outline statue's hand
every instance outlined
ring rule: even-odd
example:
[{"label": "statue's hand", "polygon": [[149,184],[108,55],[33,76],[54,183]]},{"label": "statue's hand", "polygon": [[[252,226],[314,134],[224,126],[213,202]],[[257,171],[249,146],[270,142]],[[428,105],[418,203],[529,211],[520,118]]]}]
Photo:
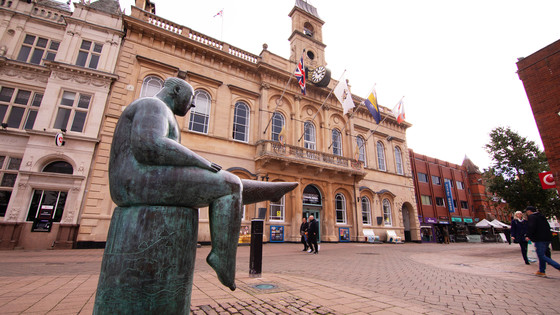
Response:
[{"label": "statue's hand", "polygon": [[219,172],[222,168],[221,166],[215,163],[211,163],[211,169],[216,172]]}]

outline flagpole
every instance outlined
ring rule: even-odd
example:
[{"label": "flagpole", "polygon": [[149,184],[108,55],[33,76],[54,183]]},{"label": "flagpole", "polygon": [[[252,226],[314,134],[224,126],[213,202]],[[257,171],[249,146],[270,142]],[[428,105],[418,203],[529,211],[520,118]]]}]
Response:
[{"label": "flagpole", "polygon": [[[294,73],[291,74],[293,75],[290,75],[289,79],[286,84],[279,99],[276,102],[276,106],[271,117],[268,122],[263,133],[264,134],[266,134],[268,128],[274,116],[274,113],[276,113],[277,109],[281,103],[284,95],[288,87],[291,80],[294,75]],[[302,59],[305,52],[305,49],[303,49],[302,55]],[[297,63],[296,66],[296,70],[298,66],[298,64]]]},{"label": "flagpole", "polygon": [[223,33],[224,17],[224,13],[222,8],[221,13],[222,13],[221,16],[221,39],[219,40],[223,41]]},{"label": "flagpole", "polygon": [[[365,145],[365,144],[369,138],[373,135],[380,125],[386,120],[389,115],[386,115],[384,118],[376,127],[371,133],[368,137],[364,142],[362,146]],[[404,98],[404,96],[403,96],[399,102],[403,102],[402,101]]]},{"label": "flagpole", "polygon": [[[320,110],[322,109],[330,95],[331,95],[334,89],[335,88],[332,88],[329,93],[324,100],[322,104],[312,118],[311,121],[314,121]],[[303,137],[305,133],[305,128],[304,126],[304,130],[301,136],[299,137],[298,142],[299,143]],[[346,69],[345,69],[340,77],[338,81],[340,81],[343,77],[346,71]]]}]

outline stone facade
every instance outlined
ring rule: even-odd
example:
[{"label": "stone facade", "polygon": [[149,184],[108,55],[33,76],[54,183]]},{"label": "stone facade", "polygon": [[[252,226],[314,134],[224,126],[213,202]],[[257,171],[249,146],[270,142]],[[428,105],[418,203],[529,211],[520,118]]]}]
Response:
[{"label": "stone facade", "polygon": [[543,144],[548,163],[555,179],[557,191],[560,180],[560,77],[559,73],[560,69],[560,40],[559,40],[524,58],[519,58],[517,64],[519,77],[523,83]]},{"label": "stone facade", "polygon": [[[2,1],[0,5],[0,88],[0,107],[2,127],[0,131],[0,147],[2,179],[1,188],[0,249],[23,248],[27,249],[62,248],[72,248],[75,244],[87,180],[89,176],[94,153],[99,144],[99,131],[111,85],[117,78],[114,72],[123,35],[122,19],[118,1],[102,0],[87,4],[83,1],[74,4],[74,10],[64,3],[46,0],[31,1]],[[55,137],[59,137],[58,146]]]},{"label": "stone facade", "polygon": [[[295,181],[301,184],[279,203],[264,202],[245,207],[242,228],[248,230],[251,220],[265,209],[265,240],[300,241],[299,228],[302,216],[314,214],[319,218],[321,241],[364,241],[364,229],[373,230],[384,240],[388,229],[413,241],[420,240],[417,210],[405,132],[411,125],[406,122],[398,124],[388,109],[382,107],[383,122],[378,127],[365,107],[361,105],[351,119],[343,114],[341,104],[329,93],[338,83],[333,80],[323,88],[308,82],[306,96],[302,94],[293,74],[304,48],[304,59],[310,70],[326,64],[321,34],[323,22],[309,4],[299,0],[289,14],[292,19],[290,42],[292,54],[289,60],[268,51],[265,44],[259,55],[255,55],[153,14],[154,10],[144,11],[146,1],[137,1],[129,16],[122,16],[127,33],[118,60],[116,71],[118,78],[113,85],[103,119],[81,216],[78,242],[85,247],[104,242],[114,206],[109,196],[107,168],[113,131],[123,109],[135,99],[153,93],[165,78],[172,76],[183,78],[193,86],[197,94],[195,110],[179,120],[184,145],[242,178],[272,181]],[[207,209],[200,209],[199,242],[210,242]],[[357,154],[357,136],[365,143],[361,154]],[[333,130],[340,133],[340,140],[331,146]],[[364,100],[354,95],[356,105]],[[280,132],[286,142],[278,141]],[[306,121],[308,134],[303,136]],[[377,130],[370,138],[370,130]]]}]

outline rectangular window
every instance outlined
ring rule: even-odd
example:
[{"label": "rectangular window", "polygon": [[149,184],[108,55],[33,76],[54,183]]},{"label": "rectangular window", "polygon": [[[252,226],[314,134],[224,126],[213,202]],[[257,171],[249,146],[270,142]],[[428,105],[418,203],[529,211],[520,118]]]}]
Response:
[{"label": "rectangular window", "polygon": [[421,195],[421,199],[422,205],[432,205],[432,200],[430,196],[426,195]]},{"label": "rectangular window", "polygon": [[441,185],[441,178],[437,176],[432,175],[431,178],[432,176],[432,183],[435,185]]},{"label": "rectangular window", "polygon": [[5,216],[7,209],[8,204],[10,200],[11,194],[17,178],[18,173],[21,163],[21,158],[12,157],[6,156],[0,156],[0,217]]},{"label": "rectangular window", "polygon": [[17,57],[18,61],[35,64],[39,65],[43,63],[43,60],[54,60],[60,44],[61,43],[57,41],[53,41],[49,39],[32,35],[27,34]]},{"label": "rectangular window", "polygon": [[70,127],[70,131],[81,132],[83,131],[91,101],[92,96],[75,92],[63,91],[63,94],[61,98],[57,112],[57,115],[54,123],[53,128],[57,129],[66,130]]},{"label": "rectangular window", "polygon": [[54,222],[60,222],[62,217],[68,192],[58,191],[51,191],[35,190],[32,199],[30,207],[28,212],[27,221],[33,221],[36,219],[42,219],[51,220]]},{"label": "rectangular window", "polygon": [[439,197],[435,197],[436,201],[436,206],[438,206],[445,207],[445,203],[443,198]]},{"label": "rectangular window", "polygon": [[460,201],[461,205],[461,208],[464,209],[468,209],[468,205],[467,201]]},{"label": "rectangular window", "polygon": [[454,184],[453,186],[453,181],[449,179],[444,179],[445,184],[446,183],[449,182],[451,188],[452,187],[453,189]]},{"label": "rectangular window", "polygon": [[417,176],[418,177],[418,181],[421,182],[428,183],[428,175],[424,173],[420,173],[420,171]]},{"label": "rectangular window", "polygon": [[97,69],[98,64],[100,57],[102,49],[102,45],[91,41],[83,40],[82,41],[76,62],[76,65],[93,69]]},{"label": "rectangular window", "polygon": [[464,183],[461,181],[456,181],[457,187],[458,189],[463,190],[464,190]]},{"label": "rectangular window", "polygon": [[44,94],[37,93],[27,90],[5,87],[0,87],[0,122],[8,125],[6,127],[20,129],[32,129]]},{"label": "rectangular window", "polygon": [[283,196],[279,202],[270,202],[270,215],[269,220],[272,221],[284,221],[285,205],[285,196]]}]

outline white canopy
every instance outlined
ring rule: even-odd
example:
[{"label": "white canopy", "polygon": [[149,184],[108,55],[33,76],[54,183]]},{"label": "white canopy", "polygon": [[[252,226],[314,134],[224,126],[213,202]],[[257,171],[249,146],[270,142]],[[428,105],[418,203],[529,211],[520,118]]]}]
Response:
[{"label": "white canopy", "polygon": [[495,219],[489,223],[493,223],[496,224],[500,226],[500,228],[511,228],[511,226],[503,223],[502,222],[497,220],[498,219]]},{"label": "white canopy", "polygon": [[491,222],[485,219],[484,219],[474,225],[479,228],[492,228],[490,227],[499,228],[503,228],[502,225],[494,223],[493,221]]}]

